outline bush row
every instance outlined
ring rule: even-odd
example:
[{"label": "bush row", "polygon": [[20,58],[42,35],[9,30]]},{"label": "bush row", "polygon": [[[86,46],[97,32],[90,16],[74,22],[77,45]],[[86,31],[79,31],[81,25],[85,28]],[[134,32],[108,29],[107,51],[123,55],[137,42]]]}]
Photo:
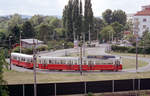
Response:
[{"label": "bush row", "polygon": [[[21,53],[28,54],[33,54],[33,48],[21,48]],[[44,51],[48,50],[48,46],[44,45],[42,46],[40,46],[35,49],[38,51]],[[20,46],[19,46],[15,48],[11,51],[14,52],[19,53],[20,51]]]},{"label": "bush row", "polygon": [[[134,47],[127,47],[121,46],[113,45],[111,46],[112,50],[112,51],[126,53],[136,53],[136,48]],[[139,48],[138,46],[138,53],[141,54],[150,54],[150,48]]]}]

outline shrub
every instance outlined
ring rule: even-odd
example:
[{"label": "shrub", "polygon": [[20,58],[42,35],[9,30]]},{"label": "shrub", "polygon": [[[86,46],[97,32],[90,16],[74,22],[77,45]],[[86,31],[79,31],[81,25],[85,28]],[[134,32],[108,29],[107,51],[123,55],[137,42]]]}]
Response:
[{"label": "shrub", "polygon": [[42,46],[38,46],[36,49],[40,51],[44,51],[48,50],[48,46],[46,45],[40,45]]},{"label": "shrub", "polygon": [[[21,52],[25,54],[33,54],[33,49],[31,48],[21,48]],[[12,52],[20,53],[20,46],[17,47],[12,50]]]},{"label": "shrub", "polygon": [[[111,47],[113,51],[117,52],[130,53],[136,53],[136,47],[126,47],[122,46],[112,45]],[[143,54],[150,54],[150,48],[144,48],[146,49],[140,48],[138,48],[138,53]]]},{"label": "shrub", "polygon": [[68,42],[67,44],[67,48],[73,48],[74,46],[75,45],[71,42]]}]

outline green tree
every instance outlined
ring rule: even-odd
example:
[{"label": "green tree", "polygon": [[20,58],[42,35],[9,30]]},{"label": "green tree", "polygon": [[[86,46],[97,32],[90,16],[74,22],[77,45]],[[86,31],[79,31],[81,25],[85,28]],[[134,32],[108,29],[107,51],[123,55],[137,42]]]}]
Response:
[{"label": "green tree", "polygon": [[94,21],[94,31],[92,35],[91,33],[92,40],[94,40],[98,39],[99,33],[105,26],[106,25],[102,19],[100,18],[96,18],[95,16]]},{"label": "green tree", "polygon": [[8,29],[9,31],[13,29],[11,28],[14,28],[14,26],[22,24],[23,21],[22,20],[21,16],[19,14],[15,14],[11,16],[9,21],[8,22]]},{"label": "green tree", "polygon": [[35,32],[33,27],[29,21],[27,21],[23,23],[22,28],[22,32],[21,35],[22,33],[22,38],[33,38],[35,36]]},{"label": "green tree", "polygon": [[56,36],[55,35],[56,40],[65,40],[66,36],[65,34],[66,32],[67,31],[63,28],[55,28]]},{"label": "green tree", "polygon": [[[92,32],[93,32],[94,25],[93,24],[93,14],[92,7],[91,0],[85,0],[84,13],[84,33],[87,41],[87,39],[91,39],[89,37],[90,33],[89,35],[89,29],[91,33]],[[91,36],[90,35],[90,37],[91,37]]]},{"label": "green tree", "polygon": [[[3,78],[3,68],[6,67],[7,69],[7,64],[5,60],[4,52],[1,48],[0,53],[0,96],[8,96],[8,93],[6,85],[7,83]],[[4,86],[1,86],[2,85]]]},{"label": "green tree", "polygon": [[67,39],[67,40],[72,41],[73,41],[73,21],[72,17],[73,7],[73,0],[69,0],[67,7],[65,7],[66,9],[65,8],[66,12],[66,27],[67,35],[66,33]]},{"label": "green tree", "polygon": [[115,33],[113,28],[111,28],[113,27],[109,25],[105,27],[101,30],[103,31],[100,31],[100,41],[105,42],[112,41],[113,39],[113,37],[114,33]]},{"label": "green tree", "polygon": [[126,23],[127,17],[125,12],[121,10],[115,10],[112,15],[112,20],[113,22],[117,22],[123,25],[127,24]]},{"label": "green tree", "polygon": [[30,20],[31,23],[33,27],[40,25],[44,20],[44,17],[40,15],[36,15],[32,16],[32,18]]},{"label": "green tree", "polygon": [[102,13],[102,16],[104,20],[107,24],[111,24],[112,22],[112,15],[113,13],[111,9],[107,9],[106,11]]},{"label": "green tree", "polygon": [[62,18],[63,22],[63,28],[67,29],[66,30],[66,34],[67,40],[72,41],[75,39],[77,39],[77,37],[81,35],[82,29],[82,22],[83,24],[82,17],[82,1],[80,0],[80,3],[79,0],[69,0],[68,5],[66,5],[63,11],[63,20]]},{"label": "green tree", "polygon": [[12,44],[13,44],[19,41],[20,31],[20,29],[18,25],[15,25],[11,30],[11,34],[9,34],[13,37],[11,38],[12,40]]},{"label": "green tree", "polygon": [[123,38],[123,33],[124,29],[123,25],[122,25],[117,22],[115,22],[111,24],[112,27],[115,32],[114,37],[114,39],[115,37],[117,41]]},{"label": "green tree", "polygon": [[37,38],[44,41],[45,42],[49,41],[47,40],[51,40],[55,39],[55,36],[56,32],[54,30],[53,26],[50,26],[46,24],[42,23],[40,25],[35,28],[37,33]]},{"label": "green tree", "polygon": [[60,19],[56,18],[52,18],[49,24],[51,25],[55,28],[61,28],[62,27],[62,23]]}]

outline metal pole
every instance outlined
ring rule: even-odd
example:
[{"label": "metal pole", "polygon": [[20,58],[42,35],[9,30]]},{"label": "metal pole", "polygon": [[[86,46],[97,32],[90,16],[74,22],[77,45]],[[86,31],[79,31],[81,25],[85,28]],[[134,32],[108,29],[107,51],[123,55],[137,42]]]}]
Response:
[{"label": "metal pole", "polygon": [[83,34],[83,55],[85,58],[85,34]]},{"label": "metal pole", "polygon": [[25,88],[23,83],[23,96],[25,96]]},{"label": "metal pole", "polygon": [[55,82],[54,86],[55,90],[54,94],[55,92],[55,96],[57,95],[56,84]]},{"label": "metal pole", "polygon": [[90,33],[91,30],[90,29],[91,25],[89,23],[89,41],[91,45],[91,31]]},{"label": "metal pole", "polygon": [[33,43],[34,47],[33,52],[34,56],[33,54],[33,59],[34,63],[33,61],[34,65],[33,63],[34,67],[34,96],[37,96],[37,91],[36,78],[36,50],[35,49],[36,45],[34,40],[33,38]]},{"label": "metal pole", "polygon": [[114,80],[112,80],[112,92],[114,92]]},{"label": "metal pole", "polygon": [[10,54],[10,71],[12,69],[11,62],[11,35],[9,38],[9,42]]},{"label": "metal pole", "polygon": [[85,88],[85,96],[87,93],[87,87],[85,86],[87,86],[86,82],[84,82]]},{"label": "metal pole", "polygon": [[82,75],[82,37],[81,35],[81,40],[80,53],[80,75]]},{"label": "metal pole", "polygon": [[22,31],[20,31],[20,54],[21,52],[21,35]]},{"label": "metal pole", "polygon": [[138,72],[138,44],[137,35],[136,38],[136,72]]}]

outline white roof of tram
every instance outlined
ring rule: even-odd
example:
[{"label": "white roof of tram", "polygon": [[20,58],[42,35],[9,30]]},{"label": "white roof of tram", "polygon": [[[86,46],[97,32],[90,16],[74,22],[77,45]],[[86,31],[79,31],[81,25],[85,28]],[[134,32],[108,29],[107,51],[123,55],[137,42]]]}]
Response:
[{"label": "white roof of tram", "polygon": [[80,58],[76,57],[52,57],[42,56],[39,58],[44,59],[52,59],[63,60],[61,59],[66,60],[64,59],[69,60],[78,60]]},{"label": "white roof of tram", "polygon": [[18,53],[11,53],[11,56],[23,57],[28,58],[32,58],[33,56],[34,55],[30,55]]}]

